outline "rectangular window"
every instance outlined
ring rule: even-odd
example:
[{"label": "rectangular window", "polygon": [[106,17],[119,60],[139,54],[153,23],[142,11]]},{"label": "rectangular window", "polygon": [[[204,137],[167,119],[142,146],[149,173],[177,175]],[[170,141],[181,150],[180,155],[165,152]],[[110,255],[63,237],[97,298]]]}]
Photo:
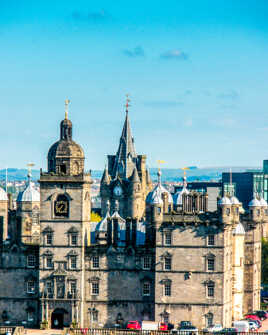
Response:
[{"label": "rectangular window", "polygon": [[146,256],[144,257],[143,258],[143,263],[142,265],[144,270],[150,270],[151,268],[151,257],[147,256]]},{"label": "rectangular window", "polygon": [[208,258],[207,261],[207,270],[210,271],[214,271],[215,267],[215,259],[213,258]]},{"label": "rectangular window", "polygon": [[35,282],[33,280],[29,280],[27,283],[27,293],[34,294],[35,292]]},{"label": "rectangular window", "polygon": [[207,287],[207,297],[212,298],[210,297],[214,297],[214,284],[208,284]]},{"label": "rectangular window", "polygon": [[92,268],[94,269],[98,269],[99,267],[99,256],[93,256],[92,259]]},{"label": "rectangular window", "polygon": [[171,270],[171,257],[165,257],[164,262],[164,269],[167,270]]},{"label": "rectangular window", "polygon": [[208,235],[207,240],[207,245],[210,246],[214,246],[215,244],[215,235]]},{"label": "rectangular window", "polygon": [[77,245],[77,234],[71,234],[71,245]]},{"label": "rectangular window", "polygon": [[53,240],[53,236],[52,233],[47,233],[46,236],[46,244],[48,245],[52,245]]},{"label": "rectangular window", "polygon": [[29,322],[33,322],[34,320],[34,315],[33,311],[28,311],[27,314],[27,321]]},{"label": "rectangular window", "polygon": [[171,283],[167,282],[169,283],[165,283],[164,286],[164,296],[171,296]]},{"label": "rectangular window", "polygon": [[92,321],[94,322],[98,322],[98,311],[93,311],[92,314]]},{"label": "rectangular window", "polygon": [[91,294],[94,295],[99,295],[99,282],[92,282],[91,287]]},{"label": "rectangular window", "polygon": [[77,257],[75,256],[70,256],[70,268],[72,269],[76,269],[77,267]]},{"label": "rectangular window", "polygon": [[144,283],[143,284],[143,293],[142,291],[143,295],[144,296],[150,296],[150,283],[146,282]]},{"label": "rectangular window", "polygon": [[53,257],[51,256],[47,256],[46,259],[46,268],[50,268],[49,269],[53,268]]},{"label": "rectangular window", "polygon": [[47,293],[48,298],[52,298],[53,296],[53,288],[52,283],[51,281],[47,281],[46,283],[46,287]]},{"label": "rectangular window", "polygon": [[75,295],[77,290],[76,281],[71,281],[70,284],[70,291],[72,295]]},{"label": "rectangular window", "polygon": [[164,234],[164,244],[168,246],[172,244],[172,240],[171,231],[166,231]]},{"label": "rectangular window", "polygon": [[27,258],[27,267],[32,268],[36,267],[35,266],[35,255],[28,255]]}]

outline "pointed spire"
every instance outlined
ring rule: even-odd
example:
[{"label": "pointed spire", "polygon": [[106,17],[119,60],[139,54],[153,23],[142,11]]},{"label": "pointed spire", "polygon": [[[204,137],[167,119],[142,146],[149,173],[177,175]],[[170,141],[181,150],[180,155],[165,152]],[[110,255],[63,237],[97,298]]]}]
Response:
[{"label": "pointed spire", "polygon": [[136,166],[135,165],[131,179],[132,182],[135,183],[140,183],[140,180]]},{"label": "pointed spire", "polygon": [[129,119],[128,115],[129,99],[127,97],[127,102],[125,106],[126,108],[126,116],[122,132],[120,139],[119,147],[117,152],[116,159],[115,171],[113,171],[113,175],[116,176],[118,172],[122,178],[128,178],[132,175],[134,166],[135,166],[136,158],[137,157],[134,145],[134,140],[132,136]]},{"label": "pointed spire", "polygon": [[159,167],[158,170],[157,174],[158,178],[158,185],[161,185],[161,177],[162,173]]},{"label": "pointed spire", "polygon": [[107,164],[105,167],[101,181],[101,184],[109,184],[110,182],[110,177],[108,171]]}]

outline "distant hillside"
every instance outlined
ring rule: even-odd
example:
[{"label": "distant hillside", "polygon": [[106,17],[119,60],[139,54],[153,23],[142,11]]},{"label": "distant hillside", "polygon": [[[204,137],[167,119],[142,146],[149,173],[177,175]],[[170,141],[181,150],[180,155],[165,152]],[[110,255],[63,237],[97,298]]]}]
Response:
[{"label": "distant hillside", "polygon": [[[229,172],[231,168],[233,172],[242,172],[248,170],[261,170],[257,167],[212,167],[203,168],[191,167],[191,169],[187,170],[187,180],[190,181],[198,180],[203,181],[216,180],[220,180],[222,172]],[[162,169],[162,181],[179,181],[183,176],[183,171],[179,169]],[[27,179],[27,169],[8,168],[8,181],[21,181]],[[102,175],[103,171],[99,170],[92,170],[92,177],[95,179],[100,179]],[[150,174],[153,181],[157,181],[157,168],[150,168]],[[33,180],[38,180],[40,175],[40,170],[32,170]],[[5,180],[6,170],[2,169],[0,172],[0,181]]]}]

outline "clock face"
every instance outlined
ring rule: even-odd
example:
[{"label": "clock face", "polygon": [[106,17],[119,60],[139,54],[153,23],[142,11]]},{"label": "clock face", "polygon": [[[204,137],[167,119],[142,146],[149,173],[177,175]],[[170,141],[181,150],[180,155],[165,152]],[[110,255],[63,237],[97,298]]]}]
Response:
[{"label": "clock face", "polygon": [[115,196],[121,196],[122,194],[122,188],[120,186],[116,186],[113,191],[113,192]]},{"label": "clock face", "polygon": [[68,202],[66,201],[60,200],[55,202],[55,215],[58,216],[68,216]]}]

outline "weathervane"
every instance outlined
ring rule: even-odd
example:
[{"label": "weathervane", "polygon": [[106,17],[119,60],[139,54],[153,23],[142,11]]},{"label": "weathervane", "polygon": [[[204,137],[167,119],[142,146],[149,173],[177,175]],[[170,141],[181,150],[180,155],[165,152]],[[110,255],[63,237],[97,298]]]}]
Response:
[{"label": "weathervane", "polygon": [[67,99],[65,101],[65,119],[68,119],[68,108],[70,101],[71,100]]},{"label": "weathervane", "polygon": [[126,94],[126,106],[125,104],[126,109],[126,113],[128,113],[128,107],[130,107],[129,101],[130,103],[129,94]]}]

